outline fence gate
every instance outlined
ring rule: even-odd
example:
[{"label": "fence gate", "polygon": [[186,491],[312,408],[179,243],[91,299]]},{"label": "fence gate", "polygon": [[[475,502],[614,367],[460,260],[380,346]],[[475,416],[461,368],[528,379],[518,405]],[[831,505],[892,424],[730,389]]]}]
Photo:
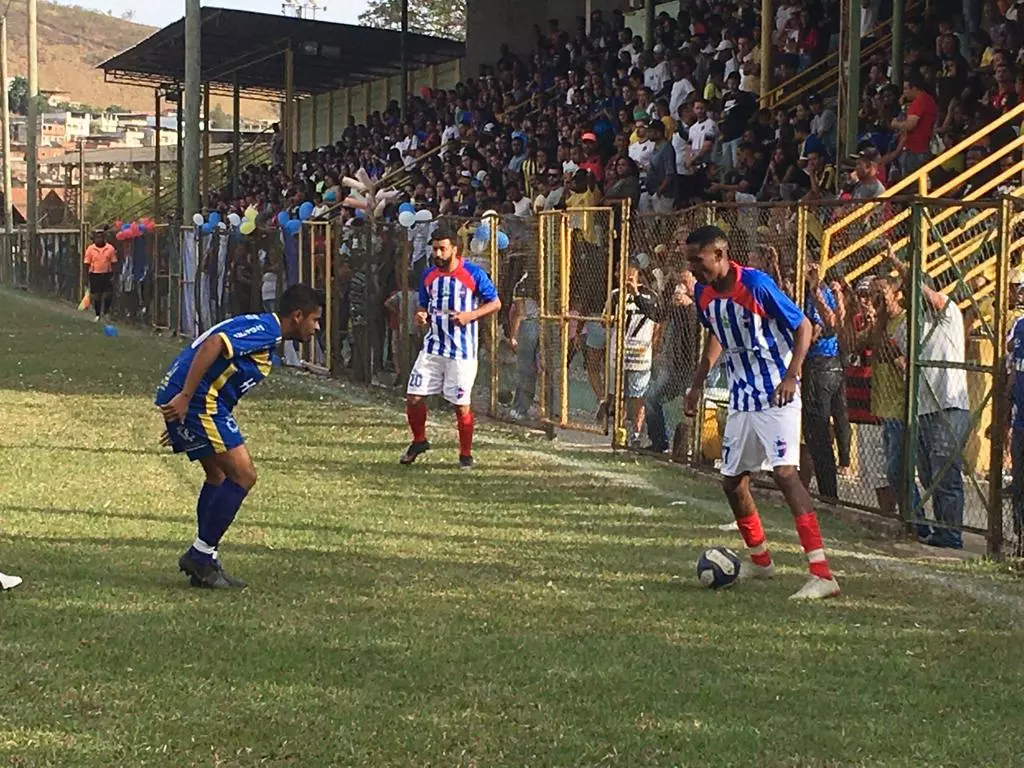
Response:
[{"label": "fence gate", "polygon": [[[625,446],[621,355],[614,354],[620,347],[624,324],[615,322],[615,317],[624,315],[625,291],[616,291],[628,259],[628,201],[622,208],[594,207],[545,212],[539,215],[536,296],[539,312],[539,400],[541,420],[552,430],[556,427],[612,435],[616,446]],[[619,305],[613,307],[613,296]]]},{"label": "fence gate", "polygon": [[[942,540],[955,542],[963,530],[985,534],[990,554],[1001,553],[1003,542],[1003,479],[1005,423],[1008,415],[1005,403],[1005,354],[1008,311],[1008,274],[1014,225],[1021,217],[1016,201],[1006,198],[999,202],[972,202],[966,205],[935,201],[916,202],[911,205],[910,264],[906,336],[907,362],[905,466],[913,469],[903,473],[902,504],[908,524],[917,524],[928,506],[934,514],[925,524]],[[960,332],[966,335],[964,362],[947,352]],[[948,306],[942,309],[936,293],[942,293],[962,316],[964,327],[961,331]]]},{"label": "fence gate", "polygon": [[320,221],[306,220],[300,230],[298,246],[298,280],[325,294],[325,300],[320,331],[310,342],[299,345],[301,359],[305,368],[324,375],[330,375],[333,360],[332,293],[331,286],[333,271],[332,225],[330,221]]}]

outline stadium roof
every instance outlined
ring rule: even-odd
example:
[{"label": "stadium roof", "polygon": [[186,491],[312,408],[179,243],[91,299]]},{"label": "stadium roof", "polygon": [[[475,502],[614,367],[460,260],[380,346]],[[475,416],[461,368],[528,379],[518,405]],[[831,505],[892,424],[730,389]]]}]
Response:
[{"label": "stadium roof", "polygon": [[[246,98],[281,100],[285,90],[285,50],[290,46],[293,52],[294,90],[299,96],[323,93],[400,73],[400,32],[262,13],[203,7],[201,14],[202,81],[219,93],[231,93],[235,75]],[[184,83],[184,19],[180,19],[127,50],[100,64],[108,82],[152,87]],[[410,68],[442,63],[463,57],[466,49],[463,42],[408,33],[407,57]]]}]

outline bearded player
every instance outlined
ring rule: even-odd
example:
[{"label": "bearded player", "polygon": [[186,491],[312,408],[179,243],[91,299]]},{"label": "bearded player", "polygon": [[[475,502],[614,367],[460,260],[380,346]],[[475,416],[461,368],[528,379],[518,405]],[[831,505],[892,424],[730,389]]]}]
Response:
[{"label": "bearded player", "polygon": [[440,394],[455,407],[459,438],[459,463],[461,470],[473,467],[472,444],[474,420],[470,405],[478,364],[478,320],[501,310],[501,303],[491,279],[483,269],[459,257],[456,233],[440,225],[432,235],[433,266],[423,274],[419,289],[419,308],[415,315],[415,322],[426,330],[423,346],[410,373],[407,391],[407,419],[414,439],[400,459],[401,465],[410,465],[431,447],[426,437],[427,406],[424,397]]},{"label": "bearded player", "polygon": [[839,594],[840,588],[830,571],[811,498],[798,476],[801,429],[801,406],[798,377],[813,335],[810,321],[764,272],[742,266],[729,259],[727,237],[718,227],[706,226],[693,231],[686,240],[687,259],[698,281],[694,295],[700,321],[710,332],[690,391],[686,395],[684,410],[689,416],[695,415],[708,372],[724,352],[729,381],[729,409],[722,445],[723,487],[752,561],[742,566],[741,577],[770,578],[775,572],[762,524],[750,490],[750,473],[769,467],[794,516],[798,536],[809,563],[810,579],[790,598],[800,600],[831,598]]},{"label": "bearded player", "polygon": [[243,588],[246,583],[225,573],[218,557],[218,545],[257,480],[256,471],[232,411],[240,398],[269,375],[275,348],[282,340],[308,342],[320,327],[322,297],[307,285],[299,284],[288,288],[280,299],[278,313],[236,316],[210,328],[177,356],[157,389],[155,401],[167,424],[162,442],[202,465],[206,475],[197,504],[198,533],[192,545],[179,559],[178,567],[190,577],[193,586],[213,588]]}]

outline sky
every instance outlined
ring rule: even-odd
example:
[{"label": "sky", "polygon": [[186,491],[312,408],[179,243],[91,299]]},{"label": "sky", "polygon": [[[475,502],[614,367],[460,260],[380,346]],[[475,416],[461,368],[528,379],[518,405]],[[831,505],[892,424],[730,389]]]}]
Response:
[{"label": "sky", "polygon": [[[183,17],[185,3],[181,0],[174,2],[162,2],[140,3],[136,0],[71,0],[73,4],[104,13],[111,11],[116,16],[120,16],[129,9],[135,12],[134,20],[139,23],[162,27]],[[316,14],[317,19],[353,24],[357,23],[357,16],[366,8],[366,0],[318,0],[318,5],[326,6],[326,10],[318,10]],[[281,0],[215,0],[202,5],[275,14],[281,14]]]}]

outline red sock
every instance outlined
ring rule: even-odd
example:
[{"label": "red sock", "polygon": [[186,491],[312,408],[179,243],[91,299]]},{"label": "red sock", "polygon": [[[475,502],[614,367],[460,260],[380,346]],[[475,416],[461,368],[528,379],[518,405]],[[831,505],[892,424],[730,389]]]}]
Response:
[{"label": "red sock", "polygon": [[816,514],[812,510],[795,516],[794,520],[800,542],[809,562],[809,571],[815,576],[825,579],[833,579],[825,554]]},{"label": "red sock", "polygon": [[766,538],[759,515],[755,510],[752,514],[737,519],[738,527],[748,549],[751,560],[755,565],[766,567],[772,564],[771,556],[766,544]]},{"label": "red sock", "polygon": [[472,455],[472,444],[474,424],[474,416],[471,410],[464,413],[458,411],[456,415],[459,436],[460,450],[460,457],[467,457]]},{"label": "red sock", "polygon": [[426,440],[426,421],[428,412],[426,403],[423,400],[414,405],[408,403],[406,409],[408,422],[412,432],[414,442],[422,442]]}]

